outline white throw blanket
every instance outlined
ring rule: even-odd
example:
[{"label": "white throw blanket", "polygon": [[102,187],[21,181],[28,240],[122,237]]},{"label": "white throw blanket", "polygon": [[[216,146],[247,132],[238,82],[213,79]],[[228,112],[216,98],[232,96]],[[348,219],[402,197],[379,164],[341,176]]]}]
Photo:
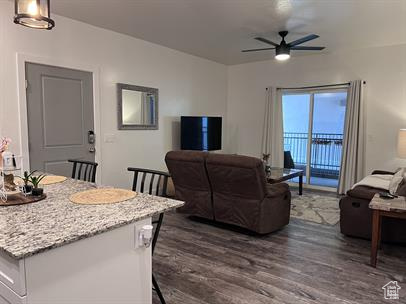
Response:
[{"label": "white throw blanket", "polygon": [[357,183],[352,186],[352,190],[353,189],[357,186],[365,186],[372,187],[384,190],[389,190],[389,186],[392,179],[393,179],[393,175],[387,175],[373,174],[375,175],[371,175],[367,176]]}]

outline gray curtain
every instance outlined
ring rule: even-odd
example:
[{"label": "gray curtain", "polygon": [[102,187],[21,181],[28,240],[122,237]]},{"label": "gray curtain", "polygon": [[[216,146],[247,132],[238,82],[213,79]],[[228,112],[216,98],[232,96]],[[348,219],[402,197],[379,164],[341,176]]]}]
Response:
[{"label": "gray curtain", "polygon": [[283,154],[284,150],[283,139],[283,124],[282,99],[281,90],[274,87],[268,87],[266,93],[266,98],[264,118],[263,132],[262,143],[262,150],[261,148],[263,154],[270,154],[270,162],[271,166],[276,167],[283,167],[284,158]]},{"label": "gray curtain", "polygon": [[361,80],[350,81],[350,85],[348,90],[346,111],[343,142],[342,159],[340,173],[338,190],[339,194],[345,194],[352,186],[355,183],[364,177],[365,147],[365,120],[363,94],[363,81]]}]

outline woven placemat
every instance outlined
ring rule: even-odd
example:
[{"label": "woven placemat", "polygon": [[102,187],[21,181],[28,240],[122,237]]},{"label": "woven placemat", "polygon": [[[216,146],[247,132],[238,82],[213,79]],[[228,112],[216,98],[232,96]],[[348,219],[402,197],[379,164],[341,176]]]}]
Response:
[{"label": "woven placemat", "polygon": [[74,194],[69,197],[70,201],[77,204],[109,204],[122,202],[134,198],[137,193],[129,190],[113,188],[106,188],[104,189],[96,189],[88,190],[80,192]]},{"label": "woven placemat", "polygon": [[40,185],[48,185],[58,183],[64,182],[67,178],[68,177],[63,176],[59,176],[47,175],[41,180]]}]

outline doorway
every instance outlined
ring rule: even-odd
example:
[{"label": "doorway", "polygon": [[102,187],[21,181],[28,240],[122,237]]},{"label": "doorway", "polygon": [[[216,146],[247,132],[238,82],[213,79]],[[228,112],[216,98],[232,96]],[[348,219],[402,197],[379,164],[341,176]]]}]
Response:
[{"label": "doorway", "polygon": [[282,98],[283,108],[284,150],[290,152],[296,168],[304,170],[304,183],[310,185],[333,188],[337,189],[341,163],[342,149],[346,107],[347,93],[346,89],[328,90],[283,92]]},{"label": "doorway", "polygon": [[28,137],[30,165],[30,170],[38,170],[49,173],[67,176],[71,175],[71,164],[68,163],[67,159],[79,159],[91,161],[95,161],[94,116],[93,93],[93,73],[71,69],[27,62],[25,65]]}]

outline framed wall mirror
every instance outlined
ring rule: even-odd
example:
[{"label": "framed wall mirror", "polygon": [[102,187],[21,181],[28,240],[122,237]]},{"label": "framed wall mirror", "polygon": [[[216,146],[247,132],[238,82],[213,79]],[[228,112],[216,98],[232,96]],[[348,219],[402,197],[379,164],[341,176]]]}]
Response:
[{"label": "framed wall mirror", "polygon": [[118,83],[117,84],[118,108],[118,130],[158,130],[158,89],[140,86]]}]

